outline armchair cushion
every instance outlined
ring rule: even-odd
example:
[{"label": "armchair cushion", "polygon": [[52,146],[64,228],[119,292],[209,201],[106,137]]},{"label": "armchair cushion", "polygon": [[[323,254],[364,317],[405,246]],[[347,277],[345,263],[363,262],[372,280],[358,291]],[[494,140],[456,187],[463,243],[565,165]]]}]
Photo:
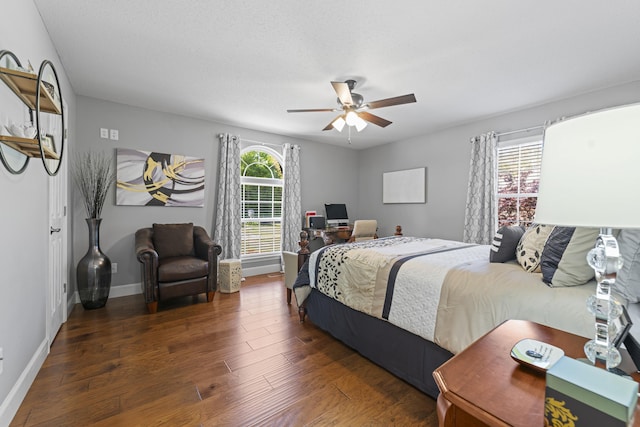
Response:
[{"label": "armchair cushion", "polygon": [[187,256],[193,256],[194,252],[193,231],[193,223],[177,224],[159,224],[153,223],[153,242],[157,253],[160,258]]},{"label": "armchair cushion", "polygon": [[158,267],[158,282],[170,282],[194,279],[207,276],[208,272],[208,262],[197,258],[186,256],[181,256],[177,257],[164,258]]}]

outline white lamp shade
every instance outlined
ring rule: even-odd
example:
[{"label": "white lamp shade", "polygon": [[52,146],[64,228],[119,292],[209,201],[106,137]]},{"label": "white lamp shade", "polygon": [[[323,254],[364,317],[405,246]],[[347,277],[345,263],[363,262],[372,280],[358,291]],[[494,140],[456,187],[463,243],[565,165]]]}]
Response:
[{"label": "white lamp shade", "polygon": [[359,132],[363,130],[367,126],[367,122],[359,116],[356,116],[355,125],[357,131]]},{"label": "white lamp shade", "polygon": [[539,190],[535,218],[535,223],[552,225],[620,228],[640,228],[640,103],[590,113],[553,124],[545,130]]},{"label": "white lamp shade", "polygon": [[344,127],[346,123],[344,119],[343,120],[342,115],[332,122],[332,126],[337,130],[340,132],[341,132]]}]

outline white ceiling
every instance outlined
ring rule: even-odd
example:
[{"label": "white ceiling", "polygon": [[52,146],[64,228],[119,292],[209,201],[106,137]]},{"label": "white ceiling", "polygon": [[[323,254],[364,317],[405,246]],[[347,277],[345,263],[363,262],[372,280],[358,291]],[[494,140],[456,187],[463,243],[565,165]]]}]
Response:
[{"label": "white ceiling", "polygon": [[366,102],[415,92],[417,103],[377,109],[372,112],[394,123],[383,129],[371,124],[361,133],[352,132],[352,148],[363,148],[404,139],[513,110],[640,79],[640,0],[553,0],[394,0],[309,1],[295,0],[108,0],[35,0],[76,94],[284,135],[345,146],[347,132],[321,131],[338,113],[329,112],[287,114],[287,109],[336,107],[336,96],[329,81],[358,80],[356,90]]}]

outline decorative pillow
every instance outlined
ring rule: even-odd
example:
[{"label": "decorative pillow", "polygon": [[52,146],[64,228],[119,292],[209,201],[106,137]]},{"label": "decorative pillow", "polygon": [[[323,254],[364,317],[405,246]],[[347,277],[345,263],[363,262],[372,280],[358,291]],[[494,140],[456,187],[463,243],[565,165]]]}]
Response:
[{"label": "decorative pillow", "polygon": [[542,253],[541,262],[542,280],[552,287],[575,286],[584,284],[594,278],[594,270],[588,265],[586,257],[589,251],[594,248],[599,232],[599,228],[584,228],[564,227],[556,226],[549,235]]},{"label": "decorative pillow", "polygon": [[630,302],[640,302],[640,230],[632,229],[622,229],[617,239],[620,252],[624,263],[620,271],[618,272],[616,281],[613,288]]},{"label": "decorative pillow", "polygon": [[193,255],[194,251],[193,234],[193,223],[177,224],[157,224],[153,223],[153,240],[156,251],[160,258],[168,257],[185,256]]},{"label": "decorative pillow", "polygon": [[516,248],[525,231],[523,227],[519,226],[504,226],[497,231],[492,241],[490,255],[490,262],[495,263],[502,263],[516,259]]},{"label": "decorative pillow", "polygon": [[540,264],[542,252],[547,239],[554,227],[550,225],[534,224],[526,230],[516,248],[516,257],[519,264],[528,272],[540,272]]}]

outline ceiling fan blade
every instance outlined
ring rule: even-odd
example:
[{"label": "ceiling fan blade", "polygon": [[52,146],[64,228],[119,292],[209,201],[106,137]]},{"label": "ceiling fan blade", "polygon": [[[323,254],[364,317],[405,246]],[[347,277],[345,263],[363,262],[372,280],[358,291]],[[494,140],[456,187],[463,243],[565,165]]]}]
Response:
[{"label": "ceiling fan blade", "polygon": [[410,94],[406,95],[400,96],[379,100],[366,103],[370,109],[380,108],[385,107],[404,104],[416,102],[415,94]]},{"label": "ceiling fan blade", "polygon": [[333,123],[339,118],[343,116],[341,114],[333,119],[329,123],[326,127],[322,129],[323,131],[332,130],[334,128],[333,125]]},{"label": "ceiling fan blade", "polygon": [[308,112],[327,112],[336,111],[336,109],[326,108],[328,109],[290,109],[286,111],[289,113]]},{"label": "ceiling fan blade", "polygon": [[340,101],[344,105],[353,105],[353,102],[348,84],[344,82],[331,82],[332,85]]},{"label": "ceiling fan blade", "polygon": [[377,125],[384,128],[385,127],[391,124],[392,122],[380,117],[367,112],[357,112],[358,116],[362,118],[364,120]]}]

